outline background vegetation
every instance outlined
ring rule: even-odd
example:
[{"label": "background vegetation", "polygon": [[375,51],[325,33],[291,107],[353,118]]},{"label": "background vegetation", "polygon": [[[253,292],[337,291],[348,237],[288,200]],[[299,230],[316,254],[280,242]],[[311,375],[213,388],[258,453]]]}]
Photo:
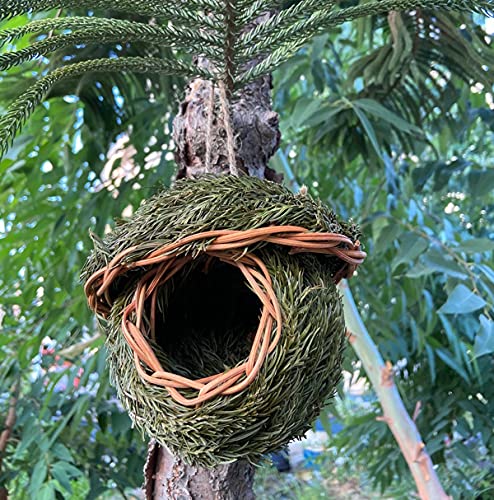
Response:
[{"label": "background vegetation", "polygon": [[[333,29],[315,39],[274,73],[274,104],[281,116],[282,146],[272,165],[284,173],[287,184],[298,181],[344,216],[360,222],[368,258],[352,285],[364,320],[385,359],[393,363],[400,392],[411,415],[420,406],[416,421],[448,492],[455,498],[473,498],[492,489],[494,449],[494,307],[494,166],[493,41],[482,16],[420,10],[367,18]],[[89,230],[101,235],[119,218],[129,216],[142,200],[170,182],[174,171],[170,130],[184,81],[176,77],[96,75],[60,84],[36,112],[0,162],[0,416],[6,416],[14,394],[17,417],[14,432],[4,455],[0,479],[19,498],[95,498],[107,492],[122,493],[141,484],[146,442],[133,429],[114,396],[105,367],[105,350],[79,284],[79,271],[92,246]],[[352,401],[341,390],[340,399],[327,409],[343,423],[343,429],[331,438],[331,448],[320,459],[319,491],[327,480],[347,469],[380,491],[409,499],[411,486],[408,469],[386,425],[375,418],[382,413],[370,389],[365,401]],[[1,74],[0,111],[47,67],[34,62]],[[108,44],[60,50],[44,62],[51,66],[96,55],[117,55],[148,51],[148,47]],[[272,496],[305,494],[276,482],[275,490],[262,480],[258,490]],[[0,29],[25,25],[30,15],[1,22]],[[352,372],[360,366],[351,349],[347,350],[346,369]],[[3,49],[24,48],[30,37],[22,37]],[[337,471],[333,465],[335,457],[345,458]]]}]

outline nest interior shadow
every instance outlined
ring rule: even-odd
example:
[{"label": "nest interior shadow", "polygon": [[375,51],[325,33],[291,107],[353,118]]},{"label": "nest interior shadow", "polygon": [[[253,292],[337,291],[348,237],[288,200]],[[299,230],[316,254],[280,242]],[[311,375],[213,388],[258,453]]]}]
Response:
[{"label": "nest interior shadow", "polygon": [[249,354],[253,337],[258,325],[261,312],[261,302],[249,287],[241,273],[237,268],[215,258],[207,259],[203,257],[192,262],[168,283],[162,285],[158,294],[158,309],[160,314],[157,319],[156,342],[159,347],[157,354],[162,357],[164,370],[193,379],[207,377],[228,370],[245,359]]}]

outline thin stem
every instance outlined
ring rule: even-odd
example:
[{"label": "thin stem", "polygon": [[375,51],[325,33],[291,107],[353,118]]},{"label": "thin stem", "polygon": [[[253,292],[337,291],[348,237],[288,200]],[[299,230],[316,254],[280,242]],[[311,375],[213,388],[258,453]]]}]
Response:
[{"label": "thin stem", "polygon": [[[3,430],[0,435],[0,476],[2,471],[3,459],[5,455],[6,449],[14,427],[16,419],[16,410],[20,389],[20,379],[18,379],[12,387],[12,395],[10,399],[9,406],[3,427]],[[2,494],[2,490],[6,488],[0,488],[0,495]]]},{"label": "thin stem", "polygon": [[225,62],[225,71],[224,80],[228,98],[233,94],[235,78],[235,67],[234,63],[235,53],[235,20],[236,15],[234,3],[234,0],[225,0],[225,22],[226,28],[224,52]]}]

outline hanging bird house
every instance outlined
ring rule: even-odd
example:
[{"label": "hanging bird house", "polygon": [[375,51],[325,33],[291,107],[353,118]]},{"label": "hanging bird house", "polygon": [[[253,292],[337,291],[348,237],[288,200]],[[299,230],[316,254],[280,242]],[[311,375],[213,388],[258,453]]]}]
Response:
[{"label": "hanging bird house", "polygon": [[345,333],[342,306],[336,285],[342,278],[351,276],[366,254],[360,250],[356,226],[340,222],[330,210],[306,195],[295,195],[281,185],[248,177],[207,176],[196,180],[178,181],[174,187],[151,198],[138,209],[133,217],[97,243],[82,273],[89,305],[104,321],[111,377],[121,400],[136,425],[190,463],[209,467],[243,458],[253,461],[305,433],[335,389],[340,376]]}]

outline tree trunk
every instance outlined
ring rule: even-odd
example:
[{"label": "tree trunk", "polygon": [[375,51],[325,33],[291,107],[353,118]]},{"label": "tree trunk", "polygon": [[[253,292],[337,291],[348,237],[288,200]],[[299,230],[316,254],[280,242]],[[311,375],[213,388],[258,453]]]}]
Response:
[{"label": "tree trunk", "polygon": [[[196,177],[206,173],[220,175],[230,172],[227,149],[227,134],[220,102],[219,88],[214,89],[215,96],[213,106],[211,96],[212,84],[199,78],[189,84],[186,96],[174,121],[174,139],[176,146],[175,158],[178,166],[177,178]],[[246,86],[235,99],[231,107],[231,119],[236,149],[236,166],[239,171],[251,176],[281,182],[282,176],[268,166],[268,162],[279,146],[280,138],[278,114],[272,110],[271,91],[271,77],[265,77]],[[211,113],[212,119],[208,128],[208,119]],[[208,154],[210,159],[208,166],[207,158]]]},{"label": "tree trunk", "polygon": [[148,456],[145,468],[145,490],[147,499],[161,499],[194,500],[198,499],[211,500],[234,500],[241,499],[250,500],[254,499],[253,489],[254,467],[245,461],[240,461],[210,469],[192,466],[187,464],[178,457],[173,455],[168,449],[151,440],[148,451]]},{"label": "tree trunk", "polygon": [[[221,175],[231,173],[227,143],[228,132],[225,123],[225,108],[219,88],[212,86],[211,82],[198,79],[188,85],[186,96],[174,121],[174,139],[176,146],[177,178],[197,177],[206,173]],[[255,467],[243,460],[220,466],[210,470],[186,464],[180,457],[174,456],[164,447],[152,440],[149,447],[145,470],[145,490],[147,499],[162,499],[247,500],[255,498],[252,490]],[[278,148],[280,139],[278,114],[272,110],[271,91],[271,77],[265,77],[246,86],[233,101],[230,108],[230,119],[235,147],[235,167],[240,173],[281,183],[282,176],[268,166],[268,161]]]}]

